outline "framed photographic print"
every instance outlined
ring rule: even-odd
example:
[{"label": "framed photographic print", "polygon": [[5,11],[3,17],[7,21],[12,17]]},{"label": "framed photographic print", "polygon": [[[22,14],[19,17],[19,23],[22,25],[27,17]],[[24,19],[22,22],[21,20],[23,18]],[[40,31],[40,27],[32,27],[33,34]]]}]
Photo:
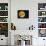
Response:
[{"label": "framed photographic print", "polygon": [[18,18],[29,18],[29,10],[18,10],[17,13]]}]

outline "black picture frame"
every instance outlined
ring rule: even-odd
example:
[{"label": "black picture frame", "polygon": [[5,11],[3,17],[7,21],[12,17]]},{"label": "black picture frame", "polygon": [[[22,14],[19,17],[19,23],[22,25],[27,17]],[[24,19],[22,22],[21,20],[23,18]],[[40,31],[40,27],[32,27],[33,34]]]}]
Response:
[{"label": "black picture frame", "polygon": [[[19,19],[22,18],[20,19],[29,18],[29,10],[18,10],[17,12],[17,16]],[[25,16],[21,17],[20,17],[19,13],[22,12],[26,13],[25,14]]]}]

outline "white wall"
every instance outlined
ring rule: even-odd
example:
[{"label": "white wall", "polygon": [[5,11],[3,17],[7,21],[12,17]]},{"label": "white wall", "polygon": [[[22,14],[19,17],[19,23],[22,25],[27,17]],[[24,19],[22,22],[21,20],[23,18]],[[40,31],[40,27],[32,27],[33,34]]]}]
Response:
[{"label": "white wall", "polygon": [[[35,26],[35,32],[36,32],[36,34],[33,33],[34,34],[34,36],[39,36],[37,34],[38,31],[37,31],[37,9],[38,9],[38,3],[37,3],[37,0],[23,0],[23,1],[22,0],[11,0],[11,22],[13,22],[16,25],[17,30],[16,31],[20,33],[20,31],[17,31],[17,30],[21,30],[21,32],[25,31],[25,30],[28,30],[29,26],[34,25]],[[28,9],[29,10],[29,19],[19,19],[17,18],[17,10],[21,10],[21,9]],[[33,38],[33,45],[37,46],[37,40],[35,40],[35,38]],[[22,31],[22,30],[24,30]],[[16,34],[16,32],[15,33]],[[26,34],[26,33],[25,34]],[[30,33],[29,33],[30,34]],[[13,41],[14,41],[14,40]],[[36,41],[36,42],[35,42]]]},{"label": "white wall", "polygon": [[[45,43],[43,42],[43,38],[38,38],[38,29],[37,31],[38,23],[38,17],[37,19],[38,15],[38,3],[46,3],[46,0],[22,0],[24,1],[20,0],[11,0],[11,22],[14,23],[15,27],[16,25],[17,30],[15,31],[19,30],[21,30],[22,31],[23,29],[23,31],[28,30],[29,26],[33,25],[32,24],[36,27],[35,28],[34,32],[36,32],[36,34],[32,33],[34,34],[33,37],[34,35],[33,42],[33,46],[42,46],[44,45],[39,45]],[[29,19],[18,19],[17,16],[17,10],[20,10],[23,9],[29,10]],[[21,31],[19,31],[17,31],[19,32]],[[39,44],[38,44],[38,43],[39,43]]]},{"label": "white wall", "polygon": [[[46,1],[46,0],[38,0],[40,1],[36,0],[22,0],[24,1],[20,0],[11,0],[11,22],[13,22],[16,27],[17,30],[25,30],[29,29],[29,26],[34,25],[36,30],[38,26],[37,22],[38,24],[38,17],[37,19],[38,11],[38,3],[42,2],[45,3]],[[23,9],[29,10],[29,19],[18,19],[17,16],[17,10],[20,10]]]},{"label": "white wall", "polygon": [[[29,28],[29,26],[31,26],[32,24],[37,25],[33,23],[37,23],[37,16],[36,15],[38,14],[36,12],[37,12],[37,2],[31,0],[29,1],[29,0],[25,0],[25,1],[24,0],[22,1],[22,0],[20,0],[18,1],[18,0],[13,0],[11,1],[11,15],[13,16],[11,18],[12,21],[11,22],[14,22],[15,25],[16,25],[17,30],[27,30]],[[19,19],[17,18],[17,10],[26,9],[26,10],[29,10],[29,19]],[[36,19],[35,19],[36,18]],[[35,21],[36,20],[36,21]]]}]

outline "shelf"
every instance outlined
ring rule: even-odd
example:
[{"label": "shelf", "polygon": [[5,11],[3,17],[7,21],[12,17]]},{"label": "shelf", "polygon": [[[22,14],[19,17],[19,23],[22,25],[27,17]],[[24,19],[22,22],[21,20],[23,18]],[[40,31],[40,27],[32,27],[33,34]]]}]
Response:
[{"label": "shelf", "polygon": [[45,30],[46,32],[46,3],[39,3],[38,6],[38,33],[39,31],[38,36],[42,38],[42,37],[46,37]]},{"label": "shelf", "polygon": [[37,10],[40,11],[46,11],[46,10]]},{"label": "shelf", "polygon": [[37,16],[40,17],[46,17],[46,15],[42,16]]},{"label": "shelf", "polygon": [[6,38],[8,38],[8,27],[9,29],[8,25],[9,21],[8,20],[8,3],[0,3],[0,27],[1,29],[0,30],[3,30],[1,31],[0,32],[0,35],[5,35]]},{"label": "shelf", "polygon": [[46,29],[46,28],[37,28],[40,29]]},{"label": "shelf", "polygon": [[9,11],[7,10],[0,10],[1,11]]},{"label": "shelf", "polygon": [[7,22],[0,22],[1,23],[9,23]]},{"label": "shelf", "polygon": [[46,22],[37,22],[40,23],[46,23]]},{"label": "shelf", "polygon": [[1,17],[9,17],[7,16],[0,16]]}]

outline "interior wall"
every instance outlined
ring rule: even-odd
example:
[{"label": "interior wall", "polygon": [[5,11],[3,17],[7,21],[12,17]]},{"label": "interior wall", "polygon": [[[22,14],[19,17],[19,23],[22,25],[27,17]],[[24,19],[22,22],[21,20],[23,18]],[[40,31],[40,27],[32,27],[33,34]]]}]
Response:
[{"label": "interior wall", "polygon": [[[24,1],[20,0],[11,0],[11,22],[15,24],[13,25],[15,25],[17,30],[28,30],[29,28],[29,26],[34,25],[34,26],[36,30],[38,26],[38,17],[37,19],[38,15],[38,3],[45,3],[46,1],[46,0],[38,0],[40,1],[36,0],[22,0]],[[27,19],[18,19],[17,16],[17,11],[22,9],[25,10],[29,10],[29,18]]]},{"label": "interior wall", "polygon": [[[29,26],[34,25],[35,29],[34,32],[35,30],[36,34],[32,33],[35,34],[32,36],[34,36],[32,40],[33,44],[33,46],[44,46],[43,38],[39,37],[34,37],[37,36],[38,36],[38,29],[37,31],[38,25],[38,17],[37,19],[38,15],[38,3],[46,3],[46,0],[22,0],[24,1],[20,0],[11,0],[11,22],[15,24],[13,25],[15,25],[17,30],[15,31],[19,30],[28,30],[29,28]],[[17,16],[17,11],[20,10],[23,9],[29,10],[29,19],[18,19]],[[20,31],[18,31],[18,32],[19,32]]]},{"label": "interior wall", "polygon": [[[34,25],[35,25],[36,28],[36,24],[34,23],[37,23],[37,12],[36,14],[37,10],[37,2],[34,0],[35,1],[31,0],[22,0],[24,1],[20,0],[19,1],[17,0],[12,0],[11,3],[11,15],[12,15],[11,19],[12,21],[10,22],[14,22],[15,26],[16,24],[16,29],[19,30],[28,30],[29,28],[29,26]],[[17,11],[22,9],[25,10],[29,10],[29,18],[27,19],[18,19],[17,16]]]}]

